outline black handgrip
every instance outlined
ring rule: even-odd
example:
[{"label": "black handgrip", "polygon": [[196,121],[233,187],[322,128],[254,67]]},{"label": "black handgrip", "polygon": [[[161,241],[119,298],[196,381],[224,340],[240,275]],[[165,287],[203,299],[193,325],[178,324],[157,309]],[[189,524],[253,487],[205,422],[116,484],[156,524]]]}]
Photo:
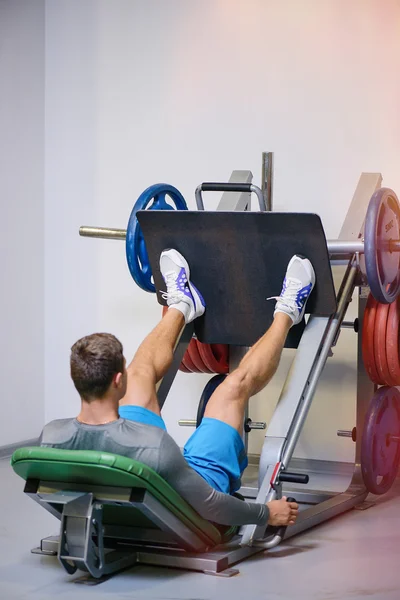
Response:
[{"label": "black handgrip", "polygon": [[204,210],[204,205],[202,197],[202,191],[234,192],[256,193],[258,199],[260,211],[264,212],[266,209],[265,202],[262,190],[258,187],[250,183],[239,182],[235,183],[205,182],[198,186],[195,191],[196,202],[198,210]]},{"label": "black handgrip", "polygon": [[[278,535],[282,541],[286,532],[287,526],[280,526],[275,528],[276,530],[275,535]],[[287,502],[296,502],[295,498],[291,497],[287,497]]]},{"label": "black handgrip", "polygon": [[252,184],[250,183],[220,183],[206,182],[202,183],[200,187],[202,191],[217,191],[221,192],[225,191],[240,192],[252,192],[251,188]]},{"label": "black handgrip", "polygon": [[310,476],[301,474],[285,472],[281,472],[279,475],[279,481],[282,482],[296,483],[303,484],[307,484],[309,481],[309,477]]}]

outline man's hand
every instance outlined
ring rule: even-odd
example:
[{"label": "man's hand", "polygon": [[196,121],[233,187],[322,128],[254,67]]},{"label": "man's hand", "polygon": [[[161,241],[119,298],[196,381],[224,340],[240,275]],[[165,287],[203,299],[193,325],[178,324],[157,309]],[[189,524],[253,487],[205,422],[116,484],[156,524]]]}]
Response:
[{"label": "man's hand", "polygon": [[295,502],[287,502],[287,497],[282,497],[282,500],[275,500],[271,501],[266,504],[269,510],[270,516],[269,515],[268,525],[275,526],[284,526],[293,525],[297,519],[298,513],[298,504]]}]

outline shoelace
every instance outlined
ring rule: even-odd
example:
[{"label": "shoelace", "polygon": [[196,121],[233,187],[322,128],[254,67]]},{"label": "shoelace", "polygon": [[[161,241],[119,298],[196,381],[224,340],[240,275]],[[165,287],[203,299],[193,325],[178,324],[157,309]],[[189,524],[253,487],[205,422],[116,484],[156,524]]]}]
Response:
[{"label": "shoelace", "polygon": [[171,304],[175,304],[179,302],[182,298],[184,294],[178,287],[177,281],[177,277],[176,272],[172,271],[168,272],[164,275],[164,279],[167,287],[167,292],[163,292],[161,295],[163,299],[167,300]]},{"label": "shoelace", "polygon": [[298,292],[301,288],[301,281],[295,278],[287,278],[286,281],[286,288],[284,292],[283,296],[270,297],[266,300],[276,300],[292,311],[295,311],[298,307],[296,301]]}]

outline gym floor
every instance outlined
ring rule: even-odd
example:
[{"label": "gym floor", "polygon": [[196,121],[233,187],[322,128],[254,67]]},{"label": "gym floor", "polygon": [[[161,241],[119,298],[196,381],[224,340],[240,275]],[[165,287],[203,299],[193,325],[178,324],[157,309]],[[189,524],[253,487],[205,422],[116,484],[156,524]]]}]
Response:
[{"label": "gym floor", "polygon": [[[6,600],[76,600],[96,598],[178,600],[202,600],[228,597],[233,600],[249,597],[273,600],[334,600],[339,599],[398,600],[400,596],[400,479],[396,482],[391,491],[383,497],[377,498],[369,496],[368,500],[376,500],[376,505],[364,511],[354,510],[287,541],[273,551],[249,559],[238,566],[240,574],[231,578],[221,578],[185,571],[140,566],[120,574],[97,586],[91,587],[72,583],[78,575],[70,576],[65,573],[55,558],[32,555],[30,549],[38,545],[41,538],[58,533],[58,522],[23,494],[23,481],[14,474],[6,458],[0,461],[1,494],[0,499],[0,599]],[[343,490],[347,482],[337,477],[334,484],[338,491]]]}]

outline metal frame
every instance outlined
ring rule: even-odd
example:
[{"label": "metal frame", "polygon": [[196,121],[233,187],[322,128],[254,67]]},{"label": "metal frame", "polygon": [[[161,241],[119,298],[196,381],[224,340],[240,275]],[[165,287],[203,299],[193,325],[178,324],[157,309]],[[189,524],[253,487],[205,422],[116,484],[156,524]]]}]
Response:
[{"label": "metal frame", "polygon": [[[215,547],[210,551],[211,540],[206,542],[204,533],[200,536],[187,526],[145,489],[135,488],[124,488],[122,492],[116,488],[98,487],[95,493],[77,490],[62,491],[65,483],[51,483],[28,480],[26,484],[26,493],[60,520],[60,534],[42,539],[40,546],[31,551],[36,554],[57,556],[60,563],[69,574],[74,574],[78,568],[88,572],[90,577],[101,582],[103,577],[138,564],[159,565],[194,570],[216,575],[231,576],[239,572],[229,567],[263,550],[259,548],[241,547],[240,536],[236,535],[229,543]],[[158,526],[159,530],[150,530],[141,528],[103,525],[103,510],[106,505],[133,506]],[[76,483],[75,488],[84,487]]]},{"label": "metal frame", "polygon": [[[310,317],[304,332],[279,400],[267,431],[260,459],[259,480],[257,502],[266,502],[282,496],[282,484],[278,478],[287,469],[310,407],[318,381],[332,347],[336,343],[346,311],[358,281],[359,267],[358,257],[354,254],[349,260],[338,295],[337,312],[330,319],[318,317]],[[285,537],[288,538],[300,532],[348,510],[364,501],[368,494],[362,478],[360,465],[361,445],[361,435],[357,435],[356,452],[353,478],[348,489],[341,494],[307,490],[303,495],[312,506],[301,512],[295,524],[286,531]],[[361,238],[367,206],[370,198],[381,182],[380,175],[362,174],[342,229],[341,235],[347,235],[351,232],[355,239]],[[357,431],[362,433],[366,410],[374,392],[374,385],[369,379],[362,362],[362,323],[368,290],[360,287],[358,303],[359,333],[358,337],[357,400]],[[273,536],[268,542],[258,541],[264,533],[262,528],[250,525],[242,528],[242,544],[259,544],[269,547],[275,546],[281,542],[280,536]]]},{"label": "metal frame", "polygon": [[[223,211],[236,211],[247,210],[250,205],[250,197],[247,201],[247,196],[252,192],[256,194],[259,202],[260,211],[272,211],[272,164],[273,160],[272,153],[263,153],[262,175],[263,179],[263,189],[251,184],[252,176],[251,171],[234,171],[228,184],[214,183],[203,183],[197,187],[195,193],[198,210],[204,210],[204,205],[202,197],[202,190],[206,191],[214,186],[222,188],[238,184],[238,188],[244,184],[248,184],[249,193],[233,190],[226,190],[216,210]],[[356,253],[364,255],[365,245],[360,230],[355,238],[352,232],[356,230],[354,223],[361,218],[361,227],[363,227],[367,208],[362,200],[366,198],[364,194],[365,189],[376,191],[380,186],[382,179],[381,174],[363,173],[341,231],[339,239],[335,240],[327,240],[327,248],[332,260],[348,257],[349,261]],[[122,229],[81,226],[78,233],[84,237],[126,240],[126,230]],[[388,252],[400,252],[400,240],[390,240]]]},{"label": "metal frame", "polygon": [[[105,565],[109,567],[98,579],[98,583],[102,582],[104,575],[110,575],[118,571],[140,564],[177,568],[202,572],[206,574],[224,577],[230,577],[239,573],[239,569],[232,569],[231,567],[244,560],[263,551],[263,548],[251,547],[244,547],[240,545],[240,537],[236,536],[234,540],[220,547],[217,547],[210,551],[199,553],[186,552],[180,549],[175,549],[165,544],[156,546],[146,545],[135,545],[129,540],[123,540],[123,545],[113,544],[113,549],[105,553]],[[31,553],[49,556],[55,556],[59,553],[60,541],[59,536],[50,536],[41,540],[40,547],[33,549]],[[126,561],[125,566],[121,566],[122,560]]]},{"label": "metal frame", "polygon": [[[252,555],[277,545],[282,541],[282,536],[273,531],[255,526],[245,526],[231,542],[207,552],[204,540],[183,524],[146,491],[136,490],[127,497],[128,489],[116,498],[115,490],[107,489],[83,493],[77,489],[67,493],[45,493],[46,487],[41,490],[37,482],[27,481],[25,492],[61,520],[60,538],[45,538],[36,552],[47,554],[58,553],[59,559],[67,570],[81,566],[94,576],[115,571],[137,563],[176,567],[229,576],[238,572],[230,566]],[[258,488],[244,487],[240,490],[246,496],[263,503],[282,496],[284,478],[312,402],[319,378],[338,338],[348,306],[356,287],[360,287],[358,299],[359,333],[361,331],[368,290],[363,284],[360,268],[363,223],[369,199],[382,182],[380,174],[362,174],[342,229],[339,241],[335,242],[335,252],[342,251],[349,254],[341,285],[337,297],[337,312],[329,318],[310,316],[276,408],[267,431],[260,459]],[[360,462],[362,436],[357,434],[354,470],[350,486],[342,493],[337,493],[306,489],[291,491],[299,501],[311,505],[301,512],[295,525],[288,529],[285,536],[287,538],[361,504],[368,494],[362,478]],[[156,532],[134,528],[102,526],[102,508],[105,503],[130,504],[139,509],[156,523],[161,530]],[[358,337],[357,402],[356,432],[362,432],[366,411],[374,390],[362,363],[362,343],[361,332]],[[193,329],[186,328],[176,348],[176,354],[173,367],[158,390],[160,405],[164,402],[183,354],[193,334]],[[251,187],[248,192],[234,192],[223,196],[217,210],[245,210],[249,207]],[[246,349],[233,347],[231,351],[230,364],[231,369],[236,367]],[[251,172],[239,171],[232,174],[231,183],[251,182]],[[107,230],[109,237],[123,239],[123,230]],[[269,188],[263,180],[264,193]],[[271,207],[271,196],[265,206]],[[243,436],[247,443],[247,432]]]}]

